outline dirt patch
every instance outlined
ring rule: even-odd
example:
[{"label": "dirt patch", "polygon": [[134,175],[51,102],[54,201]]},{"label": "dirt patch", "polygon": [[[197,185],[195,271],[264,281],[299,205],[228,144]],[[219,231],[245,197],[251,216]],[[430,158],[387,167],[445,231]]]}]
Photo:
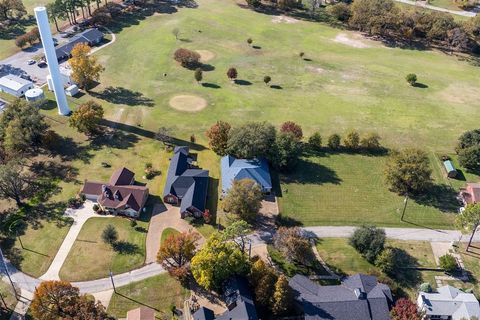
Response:
[{"label": "dirt patch", "polygon": [[272,18],[272,22],[275,23],[279,23],[294,24],[300,22],[297,19],[285,16],[281,15],[283,16],[276,16]]},{"label": "dirt patch", "polygon": [[204,63],[209,61],[213,59],[215,56],[216,55],[212,52],[207,50],[194,50],[201,56],[200,61]]},{"label": "dirt patch", "polygon": [[339,33],[334,39],[334,43],[335,42],[347,45],[355,48],[359,48],[363,49],[364,48],[368,48],[373,47],[360,35],[356,35],[343,33]]},{"label": "dirt patch", "polygon": [[192,95],[178,95],[171,98],[169,102],[170,106],[175,109],[180,111],[191,112],[197,112],[203,110],[207,105],[207,101],[200,97]]},{"label": "dirt patch", "polygon": [[313,72],[311,73],[321,74],[325,72],[326,71],[322,68],[321,67],[307,66],[306,69],[308,71]]}]

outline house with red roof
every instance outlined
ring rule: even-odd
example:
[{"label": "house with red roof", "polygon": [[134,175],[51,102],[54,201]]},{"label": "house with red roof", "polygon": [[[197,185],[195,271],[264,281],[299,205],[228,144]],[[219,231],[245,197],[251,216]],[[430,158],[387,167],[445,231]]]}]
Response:
[{"label": "house with red roof", "polygon": [[467,183],[467,184],[466,188],[460,190],[460,198],[464,205],[471,204],[480,203],[480,183]]}]

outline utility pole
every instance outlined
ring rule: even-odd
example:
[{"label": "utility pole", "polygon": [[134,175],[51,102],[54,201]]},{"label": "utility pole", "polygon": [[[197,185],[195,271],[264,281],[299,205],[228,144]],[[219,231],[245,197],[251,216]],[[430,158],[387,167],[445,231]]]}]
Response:
[{"label": "utility pole", "polygon": [[2,249],[0,247],[0,257],[2,261],[3,266],[5,270],[5,272],[8,278],[11,285],[16,299],[19,300],[19,295],[18,295],[15,287],[8,270],[7,265],[5,261],[5,259],[3,255]]},{"label": "utility pole", "polygon": [[401,221],[403,221],[407,205],[408,199],[408,194],[406,194],[404,201],[404,205],[401,217]]},{"label": "utility pole", "polygon": [[109,274],[111,281],[114,291],[114,293],[117,293],[116,288],[114,283],[112,271],[110,270]]}]

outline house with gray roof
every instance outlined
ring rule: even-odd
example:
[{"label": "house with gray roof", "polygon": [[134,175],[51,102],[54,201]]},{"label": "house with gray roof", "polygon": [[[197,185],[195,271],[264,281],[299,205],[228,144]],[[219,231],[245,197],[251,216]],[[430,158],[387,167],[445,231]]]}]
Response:
[{"label": "house with gray roof", "polygon": [[66,43],[59,46],[55,49],[57,57],[59,61],[67,59],[71,57],[71,52],[75,46],[80,43],[85,43],[91,46],[98,45],[103,40],[104,36],[102,32],[95,28],[91,28],[83,31],[80,33],[74,36]]},{"label": "house with gray roof", "polygon": [[472,317],[480,318],[480,308],[479,303],[473,293],[466,293],[452,286],[447,285],[438,288],[436,293],[419,292],[417,300],[418,310],[425,314],[425,319],[442,319],[449,320],[472,319]]},{"label": "house with gray roof", "polygon": [[182,219],[188,216],[201,217],[205,211],[208,189],[209,171],[197,168],[192,165],[192,159],[189,154],[189,147],[185,146],[175,147],[173,156],[171,159],[164,191],[163,196],[163,202],[175,205],[180,207],[180,212]]},{"label": "house with gray roof", "polygon": [[290,279],[289,283],[294,292],[297,305],[304,315],[304,319],[309,320],[384,320],[390,319],[389,309],[393,301],[392,295],[388,286],[377,282],[377,277],[360,274],[347,277],[342,281],[340,285],[328,286],[322,286],[314,282],[302,275],[296,275]]},{"label": "house with gray roof", "polygon": [[268,162],[264,158],[256,159],[237,159],[229,155],[226,155],[221,160],[222,190],[222,194],[226,194],[231,187],[234,180],[238,181],[244,179],[250,179],[256,182],[261,188],[264,193],[270,193],[272,189],[272,185]]},{"label": "house with gray roof", "polygon": [[201,307],[192,315],[194,320],[257,320],[258,318],[256,310],[251,293],[247,279],[241,276],[234,276],[226,281],[223,287],[224,294],[223,295],[228,310],[222,314],[215,317],[213,311],[205,307]]}]

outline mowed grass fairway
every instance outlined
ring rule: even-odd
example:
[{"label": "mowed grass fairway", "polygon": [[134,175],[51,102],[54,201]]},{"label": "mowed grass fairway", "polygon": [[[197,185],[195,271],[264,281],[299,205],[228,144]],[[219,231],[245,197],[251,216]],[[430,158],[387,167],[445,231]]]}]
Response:
[{"label": "mowed grass fairway", "polygon": [[125,318],[129,310],[143,306],[147,306],[156,310],[156,317],[159,319],[169,318],[171,315],[169,308],[172,304],[179,308],[183,307],[183,301],[187,298],[188,290],[184,289],[177,280],[165,273],[160,275],[149,278],[145,280],[129,284],[129,285],[117,288],[119,294],[113,294],[107,311],[111,315],[117,318]]},{"label": "mowed grass fairway", "polygon": [[[87,221],[82,228],[60,271],[60,279],[70,281],[80,281],[89,280],[107,277],[110,270],[115,274],[125,272],[139,267],[143,265],[145,258],[145,245],[146,233],[148,229],[148,223],[138,220],[136,227],[131,227],[129,219],[118,217],[111,218],[92,218]],[[102,237],[102,232],[108,224],[114,225],[118,233],[118,239],[119,245],[123,251],[113,250],[111,246],[103,242]]]},{"label": "mowed grass fairway", "polygon": [[[178,144],[185,144],[193,133],[197,142],[191,149],[198,154],[200,167],[210,170],[209,208],[216,209],[220,174],[218,157],[206,148],[205,130],[218,120],[224,120],[236,125],[250,121],[268,121],[277,126],[288,119],[299,123],[307,136],[318,129],[325,139],[331,133],[343,134],[350,128],[358,129],[362,133],[374,131],[381,135],[384,146],[399,148],[410,146],[424,148],[432,156],[452,152],[457,138],[463,131],[477,127],[480,114],[478,79],[479,68],[457,58],[438,52],[384,47],[381,43],[363,38],[360,34],[333,28],[322,23],[303,21],[291,23],[278,22],[278,17],[259,13],[240,7],[233,1],[198,0],[198,8],[164,8],[150,15],[137,13],[125,16],[109,27],[116,33],[116,42],[94,54],[105,67],[98,86],[82,97],[70,100],[72,108],[90,99],[97,100],[105,108],[106,125],[115,128],[121,134],[111,139],[97,139],[96,145],[69,127],[66,118],[57,116],[55,109],[46,111],[56,130],[78,144],[78,156],[71,163],[78,170],[77,183],[61,183],[64,190],[59,197],[76,194],[83,179],[108,179],[112,170],[101,168],[101,162],[107,161],[114,168],[124,165],[135,171],[137,181],[146,182],[154,196],[162,193],[170,155],[154,137],[154,133],[162,126],[170,128]],[[350,154],[308,155],[293,173],[281,178],[282,197],[279,202],[282,214],[304,225],[344,225],[370,223],[388,226],[423,226],[453,228],[452,207],[442,202],[440,197],[426,201],[409,201],[405,218],[409,223],[399,221],[404,199],[389,192],[383,180],[384,157],[373,157]],[[208,53],[202,85],[196,83],[192,71],[181,67],[173,59],[173,52],[181,47]],[[206,100],[209,106],[197,112],[178,111],[168,104],[175,96],[196,96]],[[150,162],[163,173],[149,182],[141,179],[145,162]],[[405,74],[416,72],[421,86],[412,88],[405,82]],[[225,73],[229,67],[237,67],[239,84],[231,84]],[[440,170],[434,168],[436,184],[448,185]],[[272,76],[271,87],[262,83],[265,75]],[[172,33],[173,28],[179,28],[180,35],[177,41]],[[250,37],[257,48],[250,47],[245,40]],[[299,59],[299,52],[305,52],[307,60]]]}]

